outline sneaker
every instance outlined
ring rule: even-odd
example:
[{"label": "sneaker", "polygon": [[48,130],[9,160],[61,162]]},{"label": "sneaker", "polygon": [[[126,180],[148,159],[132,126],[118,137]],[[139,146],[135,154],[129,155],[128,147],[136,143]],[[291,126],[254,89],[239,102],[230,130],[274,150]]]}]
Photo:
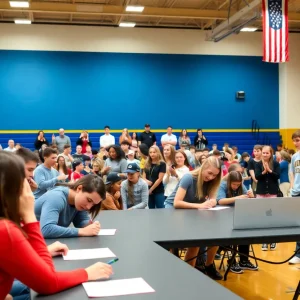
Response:
[{"label": "sneaker", "polygon": [[213,264],[212,264],[208,266],[205,266],[206,274],[210,277],[215,280],[219,280],[223,279],[223,276],[218,272]]},{"label": "sneaker", "polygon": [[251,270],[255,271],[258,270],[258,267],[254,265],[248,260],[249,261],[241,262],[240,260],[239,265],[242,270]]},{"label": "sneaker", "polygon": [[270,246],[270,250],[274,251],[276,249],[277,245],[276,243],[271,243]]},{"label": "sneaker", "polygon": [[215,258],[213,259],[217,260],[221,260],[222,256],[221,254],[216,253]]},{"label": "sneaker", "polygon": [[268,244],[262,244],[262,251],[268,251]]},{"label": "sneaker", "polygon": [[289,264],[300,264],[300,258],[296,256],[294,256],[289,262]]},{"label": "sneaker", "polygon": [[231,272],[237,274],[242,274],[243,272],[243,271],[240,267],[238,263],[234,263],[234,265],[233,263],[230,269]]}]

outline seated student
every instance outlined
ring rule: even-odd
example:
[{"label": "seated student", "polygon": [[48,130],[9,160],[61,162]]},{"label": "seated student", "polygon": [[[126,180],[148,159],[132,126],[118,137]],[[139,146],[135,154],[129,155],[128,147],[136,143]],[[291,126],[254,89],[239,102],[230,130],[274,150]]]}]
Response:
[{"label": "seated student", "polygon": [[[86,147],[86,151],[84,152],[83,153],[83,154],[91,159],[92,159],[93,155],[91,146],[87,145]],[[86,158],[87,157],[83,158],[86,159]]]},{"label": "seated student", "polygon": [[209,150],[209,155],[212,155],[214,151],[218,150],[219,151],[217,148],[217,144],[213,144],[212,146],[212,150],[210,152]]},{"label": "seated student", "polygon": [[34,173],[34,180],[38,186],[38,187],[34,192],[35,199],[38,199],[40,197],[49,190],[49,189],[54,187],[56,183],[62,180],[64,180],[69,176],[64,174],[59,174],[58,171],[53,168],[55,166],[57,159],[57,152],[56,150],[49,147],[48,147],[43,151],[44,163],[40,165],[36,168],[36,169]]},{"label": "seated student", "polygon": [[[47,248],[34,212],[34,198],[31,190],[25,175],[24,160],[20,157],[10,153],[0,152],[0,159],[1,194],[0,203],[0,235],[1,237],[0,250],[1,261],[0,266],[0,276],[1,280],[0,289],[0,299],[5,299],[11,289],[14,279],[17,279],[30,288],[41,294],[53,294],[72,287],[87,281],[101,279],[108,279],[112,272],[111,266],[99,262],[85,269],[77,269],[72,271],[56,272],[51,257],[60,252],[66,253],[67,249],[65,245],[59,243],[55,243]],[[20,225],[21,218],[23,224],[22,229]]]},{"label": "seated student", "polygon": [[102,177],[101,173],[101,169],[102,169],[104,165],[104,161],[98,158],[97,158],[92,161],[92,173],[100,177]]},{"label": "seated student", "polygon": [[[130,136],[127,128],[124,128],[120,137],[119,138],[119,144],[122,145],[122,141],[123,142],[125,141],[129,143],[130,146],[132,142],[132,140],[131,136]],[[125,152],[124,149],[123,151]]]},{"label": "seated student", "polygon": [[81,172],[82,175],[86,175],[94,173],[93,172],[93,170],[91,168],[91,158],[87,157],[84,161],[84,167],[82,171]]},{"label": "seated student", "polygon": [[[226,180],[222,180],[218,193],[217,198],[217,203],[220,205],[234,206],[236,199],[243,199],[254,198],[254,194],[253,194],[252,190],[247,191],[246,187],[243,184],[243,179],[241,173],[237,171],[231,171],[227,176]],[[258,267],[254,266],[249,260],[246,256],[240,255],[240,260],[238,264],[235,260],[229,270],[234,273],[239,274],[243,273],[243,270],[258,270]],[[249,255],[249,245],[238,245],[238,251],[243,254]]]},{"label": "seated student", "polygon": [[57,161],[57,165],[56,163],[55,168],[58,172],[60,174],[68,175],[68,177],[63,181],[67,181],[71,179],[72,170],[68,168],[67,168],[65,160],[66,159],[62,156],[58,156]]},{"label": "seated student", "polygon": [[121,186],[122,178],[116,172],[113,172],[109,173],[106,179],[106,199],[101,202],[101,210],[122,210],[122,202],[120,190]]},{"label": "seated student", "polygon": [[167,197],[172,193],[175,188],[177,184],[181,179],[183,175],[189,172],[189,165],[186,154],[183,150],[177,150],[175,153],[175,164],[167,167],[166,172],[163,178],[163,182],[165,191],[164,192],[164,196]]},{"label": "seated student", "polygon": [[136,159],[135,158],[135,153],[134,151],[130,149],[128,152],[127,157],[127,165],[130,163],[137,163],[135,164],[140,165],[140,161]]},{"label": "seated student", "polygon": [[[56,187],[45,194],[35,202],[35,213],[41,225],[41,230],[45,238],[77,237],[78,236],[94,236],[98,234],[100,230],[100,225],[98,221],[92,223],[91,216],[93,220],[98,214],[100,210],[101,201],[105,199],[106,195],[105,186],[101,178],[94,175],[87,175],[73,183],[61,183]],[[73,222],[74,228],[68,226]]]},{"label": "seated student", "polygon": [[72,163],[74,160],[74,159],[71,154],[71,146],[67,144],[67,145],[64,146],[64,149],[63,153],[59,154],[58,157],[62,157],[61,156],[65,158],[65,161],[68,168],[71,169],[72,167]]},{"label": "seated student", "polygon": [[11,138],[8,142],[8,147],[3,149],[5,151],[11,152],[15,152],[17,149],[15,148],[15,144],[14,140],[11,140]]},{"label": "seated student", "polygon": [[126,174],[127,172],[127,180],[123,181],[121,185],[121,195],[123,203],[123,210],[129,209],[127,210],[138,209],[143,209],[147,207],[149,198],[148,187],[147,183],[140,177],[140,167],[135,163],[130,163],[127,167]]},{"label": "seated student", "polygon": [[130,143],[126,140],[124,141],[122,141],[120,145],[122,150],[123,150],[123,151],[125,155],[125,157],[127,156],[129,151],[130,145]]},{"label": "seated student", "polygon": [[111,172],[122,173],[127,169],[127,160],[126,162],[124,151],[120,148],[121,147],[116,145],[112,145],[107,148],[109,155],[109,159],[108,157],[105,161],[104,167],[101,172],[102,172],[102,175],[107,175]]},{"label": "seated student", "polygon": [[100,147],[99,153],[98,153],[97,157],[100,158],[100,159],[105,161],[108,157],[108,153],[105,147]]},{"label": "seated student", "polygon": [[73,154],[73,159],[76,160],[81,160],[83,162],[84,160],[84,158],[85,160],[87,156],[82,153],[82,146],[78,145],[76,147],[76,152],[77,153]]},{"label": "seated student", "polygon": [[[206,209],[211,208],[216,205],[216,198],[221,178],[221,162],[216,158],[212,156],[206,159],[201,167],[184,175],[172,193],[165,201],[165,208],[192,209]],[[218,273],[213,264],[215,255],[219,247],[215,246],[207,250],[207,258],[205,266],[206,274],[212,278],[218,280],[222,279],[222,275]],[[199,251],[198,247],[188,248],[185,258],[192,266],[195,266],[197,255]]]},{"label": "seated student", "polygon": [[84,168],[83,164],[81,160],[75,160],[72,165],[73,165],[73,172],[72,172],[70,177],[71,182],[74,182],[78,180],[84,176],[84,174],[82,174],[82,172]]},{"label": "seated student", "polygon": [[140,144],[139,144],[137,153],[139,160],[140,158],[140,164],[141,174],[142,176],[145,168],[146,161],[148,157],[149,153],[149,149],[147,145],[142,143]]}]

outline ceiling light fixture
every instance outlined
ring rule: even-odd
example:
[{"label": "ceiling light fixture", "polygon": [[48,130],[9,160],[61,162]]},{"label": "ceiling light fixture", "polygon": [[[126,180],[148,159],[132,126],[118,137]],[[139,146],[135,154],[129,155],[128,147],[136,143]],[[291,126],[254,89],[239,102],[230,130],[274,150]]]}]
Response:
[{"label": "ceiling light fixture", "polygon": [[144,8],[144,6],[127,6],[126,9],[127,12],[143,12]]},{"label": "ceiling light fixture", "polygon": [[27,1],[9,1],[11,7],[16,8],[28,8],[29,6],[29,2]]},{"label": "ceiling light fixture", "polygon": [[121,22],[119,25],[119,27],[130,27],[131,28],[136,26],[136,23],[130,22]]},{"label": "ceiling light fixture", "polygon": [[31,20],[25,19],[16,19],[14,20],[15,24],[31,24]]},{"label": "ceiling light fixture", "polygon": [[252,27],[245,27],[243,28],[239,31],[246,32],[254,32],[258,30],[258,28]]}]

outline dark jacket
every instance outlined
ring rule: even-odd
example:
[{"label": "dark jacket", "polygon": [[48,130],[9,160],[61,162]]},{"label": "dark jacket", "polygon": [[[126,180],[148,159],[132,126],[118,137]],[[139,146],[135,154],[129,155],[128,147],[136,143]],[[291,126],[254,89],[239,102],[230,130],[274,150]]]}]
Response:
[{"label": "dark jacket", "polygon": [[196,148],[197,149],[203,149],[208,145],[208,141],[207,139],[203,139],[203,135],[202,137],[198,142],[198,135],[196,135],[194,139],[194,145]]},{"label": "dark jacket", "polygon": [[49,146],[49,144],[46,138],[45,137],[45,141],[42,141],[38,140],[38,137],[35,141],[34,145],[36,150],[40,150],[43,144],[47,144],[45,145]]},{"label": "dark jacket", "polygon": [[278,162],[273,160],[273,164],[272,173],[261,174],[264,170],[262,162],[257,163],[255,166],[255,176],[258,181],[257,183],[256,194],[264,194],[262,195],[268,194],[272,194],[277,195],[279,187],[278,180],[280,177],[280,166]]},{"label": "dark jacket", "polygon": [[[77,142],[76,140],[76,145],[81,145],[82,147],[83,142],[82,138],[78,138]],[[92,148],[92,142],[90,141],[89,140],[87,144]]]}]

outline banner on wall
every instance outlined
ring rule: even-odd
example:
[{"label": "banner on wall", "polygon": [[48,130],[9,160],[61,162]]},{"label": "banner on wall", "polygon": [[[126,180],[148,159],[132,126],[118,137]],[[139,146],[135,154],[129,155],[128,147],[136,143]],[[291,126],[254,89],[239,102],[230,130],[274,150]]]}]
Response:
[{"label": "banner on wall", "polygon": [[263,25],[264,45],[263,61],[267,62],[280,63],[289,61],[288,34],[288,0],[262,0]]}]

